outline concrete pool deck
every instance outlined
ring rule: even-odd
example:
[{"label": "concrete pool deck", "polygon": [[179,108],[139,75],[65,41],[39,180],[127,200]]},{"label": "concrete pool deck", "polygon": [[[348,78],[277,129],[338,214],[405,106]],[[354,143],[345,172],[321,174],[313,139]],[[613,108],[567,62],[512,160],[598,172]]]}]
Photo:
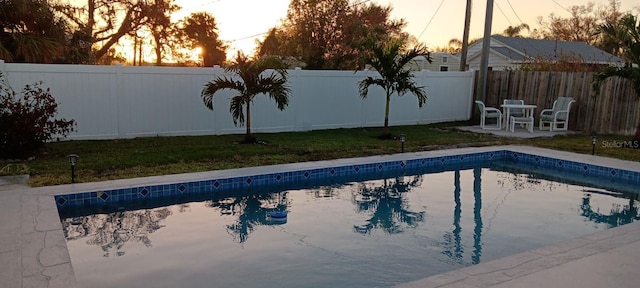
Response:
[{"label": "concrete pool deck", "polygon": [[[493,147],[467,148],[377,156],[362,158],[268,166],[184,174],[34,188],[27,187],[20,180],[0,182],[0,268],[0,282],[3,287],[81,287],[76,281],[53,195],[147,185],[154,185],[242,175],[250,175],[278,171],[293,171],[332,165],[344,165],[413,159],[423,157],[434,157],[467,153],[508,150],[640,172],[640,163],[595,156],[522,146],[497,146]],[[562,287],[569,286],[592,287],[638,287],[638,272],[640,268],[640,221],[630,224],[529,251],[404,284],[398,287]]]}]

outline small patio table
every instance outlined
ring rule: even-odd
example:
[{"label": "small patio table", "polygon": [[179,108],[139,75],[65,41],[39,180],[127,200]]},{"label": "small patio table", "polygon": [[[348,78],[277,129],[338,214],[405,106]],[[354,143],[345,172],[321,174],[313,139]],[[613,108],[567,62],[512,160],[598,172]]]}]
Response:
[{"label": "small patio table", "polygon": [[504,104],[500,106],[503,108],[503,114],[505,118],[503,122],[505,126],[505,129],[508,130],[510,126],[510,111],[513,110],[518,109],[522,109],[524,112],[524,118],[533,117],[533,113],[534,109],[538,106],[534,105],[526,104]]}]

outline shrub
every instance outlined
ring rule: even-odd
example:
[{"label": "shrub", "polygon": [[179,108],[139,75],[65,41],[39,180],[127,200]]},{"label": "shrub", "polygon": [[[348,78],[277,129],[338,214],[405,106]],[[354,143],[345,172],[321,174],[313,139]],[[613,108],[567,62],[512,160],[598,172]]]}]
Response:
[{"label": "shrub", "polygon": [[42,80],[31,85],[26,85],[18,95],[10,86],[4,77],[0,72],[0,159],[22,159],[31,156],[47,142],[52,140],[53,136],[65,138],[72,131],[75,125],[75,120],[55,119],[58,105],[48,89],[41,88]]}]

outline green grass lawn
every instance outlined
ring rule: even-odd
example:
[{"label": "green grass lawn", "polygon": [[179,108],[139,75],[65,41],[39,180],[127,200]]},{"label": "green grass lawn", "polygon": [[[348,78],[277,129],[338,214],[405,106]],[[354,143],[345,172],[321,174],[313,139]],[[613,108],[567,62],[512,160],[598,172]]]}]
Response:
[{"label": "green grass lawn", "polygon": [[[30,186],[44,186],[71,183],[71,178],[67,155],[73,153],[80,155],[76,169],[76,182],[86,182],[214,170],[255,166],[367,156],[397,153],[401,151],[400,141],[377,139],[382,128],[359,128],[254,135],[266,144],[238,144],[245,135],[162,137],[93,141],[67,141],[51,143],[33,159],[28,161],[7,163],[0,162],[1,174],[30,174]],[[476,134],[458,131],[452,127],[468,124],[456,123],[391,127],[393,135],[406,134],[405,152],[413,152],[458,147],[519,144],[587,154],[591,153],[591,136],[582,134],[541,139],[525,140],[499,138],[486,134]],[[640,149],[606,148],[597,144],[598,155],[640,162]],[[630,136],[599,135],[599,141],[628,141]]]}]

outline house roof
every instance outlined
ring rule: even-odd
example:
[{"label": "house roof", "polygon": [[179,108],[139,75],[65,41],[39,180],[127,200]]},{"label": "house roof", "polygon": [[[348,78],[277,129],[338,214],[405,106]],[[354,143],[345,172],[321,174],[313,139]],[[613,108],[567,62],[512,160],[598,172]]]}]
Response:
[{"label": "house roof", "polygon": [[583,42],[538,39],[514,37],[508,37],[497,35],[493,35],[492,39],[504,44],[504,47],[496,47],[494,41],[491,42],[492,45],[491,50],[504,56],[511,59],[516,62],[522,62],[527,60],[539,58],[546,59],[555,59],[561,55],[574,55],[578,56],[588,63],[606,63],[623,64],[624,60],[604,51]]}]

